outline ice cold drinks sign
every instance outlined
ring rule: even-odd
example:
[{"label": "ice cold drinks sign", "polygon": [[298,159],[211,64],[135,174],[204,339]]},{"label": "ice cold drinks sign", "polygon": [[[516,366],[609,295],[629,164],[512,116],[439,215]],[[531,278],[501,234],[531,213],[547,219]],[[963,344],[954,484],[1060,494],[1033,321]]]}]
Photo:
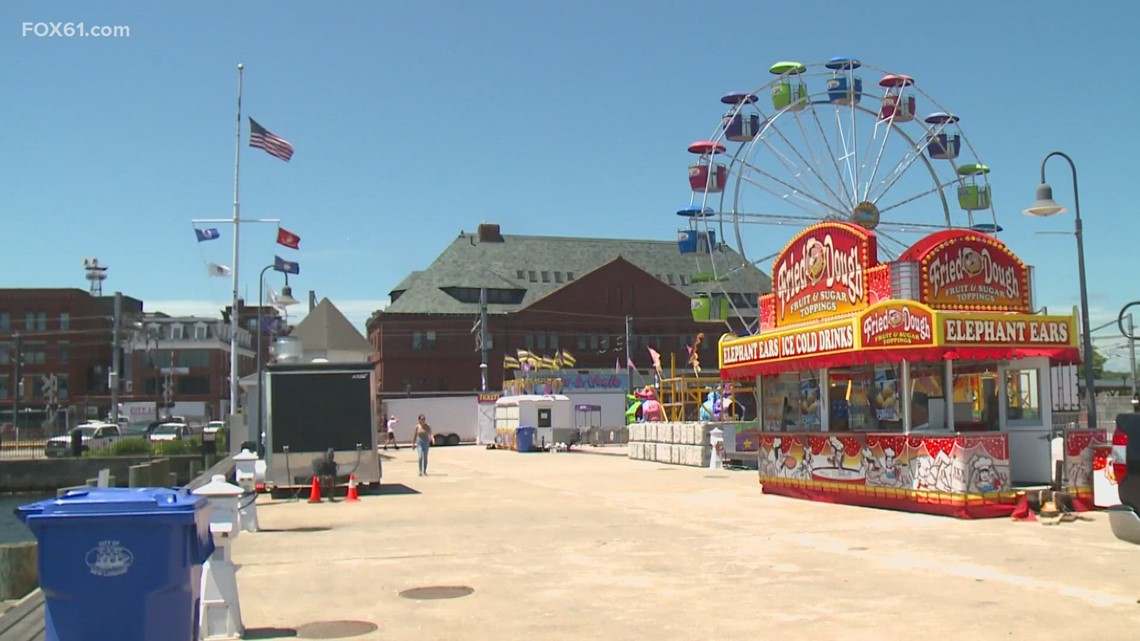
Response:
[{"label": "ice cold drinks sign", "polygon": [[822,327],[765,338],[752,339],[722,346],[722,366],[737,366],[846,351],[854,349],[854,331],[851,324],[847,323],[842,325]]}]

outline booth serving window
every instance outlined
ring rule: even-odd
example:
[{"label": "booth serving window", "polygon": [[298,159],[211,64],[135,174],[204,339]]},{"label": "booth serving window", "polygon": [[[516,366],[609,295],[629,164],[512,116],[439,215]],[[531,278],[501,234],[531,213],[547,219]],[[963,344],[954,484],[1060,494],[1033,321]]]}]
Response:
[{"label": "booth serving window", "polygon": [[1037,368],[1024,370],[1006,370],[1005,375],[1006,403],[1006,419],[1013,423],[1021,422],[1041,425],[1042,419],[1040,404],[1040,382]]},{"label": "booth serving window", "polygon": [[829,370],[828,392],[831,410],[830,419],[830,431],[880,430],[889,431],[903,429],[901,390],[901,369],[893,365],[887,364],[878,366],[866,365]]},{"label": "booth serving window", "polygon": [[993,363],[971,363],[963,364],[955,363],[953,369],[953,409],[954,429],[958,431],[982,431],[999,429],[999,410],[997,365]]},{"label": "booth serving window", "polygon": [[945,380],[943,363],[914,363],[910,367],[911,430],[939,429],[946,429]]},{"label": "booth serving window", "polygon": [[537,415],[538,427],[543,428],[547,428],[552,427],[552,410],[549,408],[538,408]]},{"label": "booth serving window", "polygon": [[775,376],[767,376],[762,379],[762,420],[764,428],[769,431],[822,431],[821,408],[821,386],[817,371],[812,370],[799,373],[786,373]]}]

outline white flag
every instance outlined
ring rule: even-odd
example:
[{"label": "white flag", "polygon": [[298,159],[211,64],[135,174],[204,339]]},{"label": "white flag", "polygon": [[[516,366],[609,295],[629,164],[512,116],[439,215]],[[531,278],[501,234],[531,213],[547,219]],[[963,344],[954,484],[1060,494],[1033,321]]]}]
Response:
[{"label": "white flag", "polygon": [[229,267],[211,262],[207,263],[207,271],[210,276],[223,277],[231,275],[232,271]]}]

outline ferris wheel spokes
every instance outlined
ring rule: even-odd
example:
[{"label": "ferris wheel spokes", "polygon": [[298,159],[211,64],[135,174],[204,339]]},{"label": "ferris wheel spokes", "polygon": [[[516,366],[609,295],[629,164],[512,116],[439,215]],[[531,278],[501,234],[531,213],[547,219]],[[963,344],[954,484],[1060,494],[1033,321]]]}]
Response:
[{"label": "ferris wheel spokes", "polygon": [[[785,202],[789,202],[810,214],[817,214],[817,219],[825,217],[831,212],[845,216],[848,213],[820,199],[813,194],[798,189],[793,185],[744,160],[740,165],[751,172],[770,180],[791,191],[785,192],[780,192],[762,183],[743,171],[739,172],[740,180],[745,181],[779,198]],[[808,200],[823,209],[824,213],[820,215],[796,201],[792,196]]]},{"label": "ferris wheel spokes", "polygon": [[[831,158],[833,166],[836,172],[837,182],[842,189],[847,198],[845,202],[848,206],[853,206],[855,202],[853,195],[848,191],[847,184],[840,166],[838,155],[832,147],[831,142],[823,127],[816,109],[810,109],[812,118],[820,134],[820,138],[823,142],[827,150],[827,155]],[[811,139],[805,133],[805,139]],[[795,117],[799,118],[798,111]]]},{"label": "ferris wheel spokes", "polygon": [[[773,117],[766,121],[764,129],[765,134],[769,129],[796,155],[805,166],[806,170],[820,183],[830,196],[836,199],[839,210],[843,209],[845,202],[831,187],[828,182],[812,167],[812,163],[800,153],[796,145],[791,142],[777,124],[779,118]],[[809,185],[801,179],[797,164],[776,148],[766,136],[761,135],[756,138],[762,142],[766,148],[779,158],[781,162],[789,172],[794,174],[807,192],[815,194]],[[819,201],[832,210],[836,207]]]}]

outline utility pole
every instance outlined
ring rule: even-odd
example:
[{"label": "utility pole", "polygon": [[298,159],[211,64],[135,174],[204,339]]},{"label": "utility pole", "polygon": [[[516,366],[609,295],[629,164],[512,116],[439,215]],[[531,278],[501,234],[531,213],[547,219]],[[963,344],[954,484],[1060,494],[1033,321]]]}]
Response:
[{"label": "utility pole", "polygon": [[[1130,372],[1131,376],[1131,390],[1133,399],[1137,398],[1138,389],[1137,382],[1137,370],[1135,344],[1135,340],[1130,337],[1129,342]],[[1130,312],[1127,316],[1128,320],[1128,333],[1129,337],[1135,336],[1133,322],[1133,317]]]},{"label": "utility pole", "polygon": [[18,420],[19,412],[19,401],[23,385],[22,380],[22,359],[21,338],[19,332],[15,332],[13,336],[14,344],[14,361],[13,412],[13,424],[18,442],[19,436],[19,424]]},{"label": "utility pole", "polygon": [[631,393],[633,382],[632,374],[630,363],[632,362],[631,355],[632,321],[632,316],[627,315],[625,318],[625,343],[627,379],[627,393]]},{"label": "utility pole", "polygon": [[120,383],[119,379],[121,363],[120,363],[122,300],[122,293],[117,290],[114,294],[113,313],[112,347],[112,367],[109,376],[109,383],[111,390],[111,420],[115,425],[119,425],[119,419]]},{"label": "utility pole", "polygon": [[480,287],[480,314],[478,322],[479,328],[478,342],[481,353],[481,362],[480,366],[481,382],[481,391],[486,392],[488,384],[488,354],[489,350],[488,341],[487,316],[487,291],[486,287]]}]

